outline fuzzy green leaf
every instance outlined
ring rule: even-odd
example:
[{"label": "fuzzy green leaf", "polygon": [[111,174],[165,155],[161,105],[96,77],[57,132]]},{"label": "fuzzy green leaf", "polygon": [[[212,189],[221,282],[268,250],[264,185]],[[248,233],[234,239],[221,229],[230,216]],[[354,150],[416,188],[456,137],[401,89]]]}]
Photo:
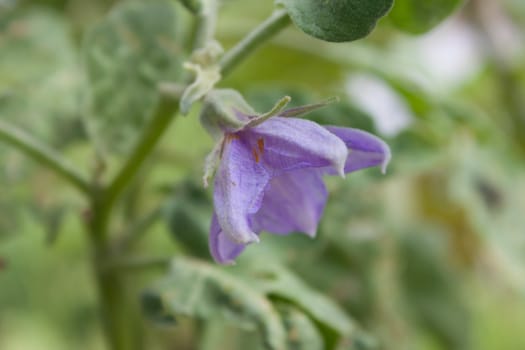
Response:
[{"label": "fuzzy green leaf", "polygon": [[336,304],[326,297],[312,289],[304,283],[290,271],[283,266],[259,263],[253,265],[251,274],[245,278],[249,279],[250,285],[257,286],[258,289],[264,291],[267,295],[279,298],[296,305],[317,322],[321,324],[332,332],[342,336],[352,334],[355,329],[354,323]]},{"label": "fuzzy green leaf", "polygon": [[439,24],[456,10],[460,5],[464,3],[464,0],[428,0],[424,1],[416,0],[396,0],[393,8],[389,16],[398,28],[410,33],[418,34],[426,32],[430,30]]},{"label": "fuzzy green leaf", "polygon": [[133,1],[123,3],[117,6],[106,19],[94,27],[88,34],[84,43],[84,58],[91,90],[89,102],[89,124],[91,133],[103,150],[110,152],[127,150],[132,144],[138,131],[143,127],[155,104],[159,82],[176,81],[181,74],[182,48],[179,43],[176,24],[176,16],[172,2],[162,0],[144,3]]},{"label": "fuzzy green leaf", "polygon": [[218,317],[225,318],[241,327],[256,328],[262,335],[266,348],[272,350],[286,350],[285,332],[280,317],[268,299],[261,293],[248,284],[234,278],[213,265],[202,262],[185,259],[178,259],[173,262],[170,275],[145,292],[142,299],[145,312],[154,319],[159,320],[173,319],[177,317],[186,316],[199,319],[214,319]]},{"label": "fuzzy green leaf", "polygon": [[72,30],[68,22],[55,13],[36,10],[5,12],[0,8],[0,118],[11,121],[55,147],[60,148],[73,141],[81,139],[85,136],[78,120],[78,98],[82,79],[78,69],[74,43],[67,33]]},{"label": "fuzzy green leaf", "polygon": [[325,348],[321,334],[310,318],[301,311],[289,305],[283,303],[278,305],[278,309],[283,319],[283,322],[288,335],[287,337],[288,345],[287,349],[294,350],[321,350]]},{"label": "fuzzy green leaf", "polygon": [[367,36],[374,28],[378,20],[385,15],[392,6],[393,0],[281,0],[276,2],[283,5],[287,10],[294,24],[307,34],[322,40],[333,42],[344,42],[356,40]]}]

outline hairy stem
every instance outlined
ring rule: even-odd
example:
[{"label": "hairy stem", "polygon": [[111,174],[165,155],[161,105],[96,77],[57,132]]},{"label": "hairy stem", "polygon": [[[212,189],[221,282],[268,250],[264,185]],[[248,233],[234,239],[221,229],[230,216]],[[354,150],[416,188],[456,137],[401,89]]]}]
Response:
[{"label": "hairy stem", "polygon": [[70,163],[55,151],[45,144],[37,140],[31,135],[15,126],[5,121],[0,120],[0,139],[5,141],[28,156],[41,163],[57,174],[61,176],[82,192],[86,194],[90,192],[91,187],[89,183],[79,171]]},{"label": "hairy stem", "polygon": [[115,249],[122,251],[122,250],[126,250],[133,246],[139,239],[143,237],[150,227],[154,225],[157,221],[161,219],[162,215],[162,209],[163,208],[159,207],[146,214],[146,216],[137,221],[134,225],[123,233],[119,240],[115,242]]},{"label": "hairy stem", "polygon": [[221,73],[223,77],[229,74],[234,67],[267,40],[289,25],[291,22],[285,10],[277,10],[271,16],[252,31],[224,55],[220,61]]},{"label": "hairy stem", "polygon": [[103,199],[94,199],[92,205],[93,215],[90,227],[90,233],[93,249],[93,262],[98,290],[100,307],[100,311],[102,316],[103,327],[108,344],[110,350],[139,350],[143,348],[142,344],[140,324],[136,310],[133,306],[133,302],[127,288],[123,277],[117,269],[106,269],[107,262],[114,260],[112,252],[108,249],[106,239],[108,235],[107,214],[105,214],[105,207]]},{"label": "hairy stem", "polygon": [[217,0],[203,0],[200,10],[196,17],[197,21],[197,29],[193,46],[193,50],[197,50],[205,46],[208,41],[213,40],[215,33],[217,18],[218,5]]},{"label": "hairy stem", "polygon": [[105,200],[106,206],[105,211],[109,211],[117,199],[122,193],[133,179],[145,160],[157,144],[163,134],[167,129],[178,109],[178,100],[166,95],[161,94],[158,104],[148,124],[145,128],[129,157],[115,177],[110,183],[105,194]]},{"label": "hairy stem", "polygon": [[126,250],[115,252],[110,238],[110,221],[113,211],[114,205],[134,178],[144,161],[152,152],[173,119],[178,107],[178,100],[166,94],[161,94],[156,108],[148,124],[139,138],[129,157],[115,177],[107,186],[93,186],[91,198],[91,209],[89,221],[89,232],[94,253],[93,262],[98,288],[105,333],[111,350],[134,350],[142,348],[141,330],[137,311],[124,280],[123,276],[118,269],[107,269],[108,262],[125,257]]}]

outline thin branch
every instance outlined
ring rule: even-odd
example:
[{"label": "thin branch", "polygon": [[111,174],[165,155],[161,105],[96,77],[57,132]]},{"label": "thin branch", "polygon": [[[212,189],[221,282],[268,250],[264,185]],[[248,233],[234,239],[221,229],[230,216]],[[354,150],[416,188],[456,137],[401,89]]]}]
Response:
[{"label": "thin branch", "polygon": [[193,47],[193,51],[203,48],[210,41],[214,38],[217,20],[217,15],[218,7],[217,0],[203,0],[201,4],[200,9],[196,17],[197,23],[197,30],[194,41]]},{"label": "thin branch", "polygon": [[61,176],[82,192],[86,194],[90,193],[91,187],[88,180],[79,172],[75,166],[65,159],[58,153],[47,145],[37,140],[33,136],[21,129],[5,121],[0,120],[0,139],[5,141],[28,156],[44,165],[57,174]]},{"label": "thin branch", "polygon": [[223,77],[229,74],[234,67],[262,44],[288,26],[291,22],[286,10],[278,10],[273,13],[273,15],[263,22],[251,32],[247,35],[223,56],[220,62],[221,69],[221,73]]},{"label": "thin branch", "polygon": [[139,138],[129,157],[108,187],[105,193],[105,198],[106,210],[111,207],[135,176],[137,172],[153,149],[158,143],[161,137],[167,129],[178,109],[178,99],[168,95],[161,93],[157,107],[144,131]]}]

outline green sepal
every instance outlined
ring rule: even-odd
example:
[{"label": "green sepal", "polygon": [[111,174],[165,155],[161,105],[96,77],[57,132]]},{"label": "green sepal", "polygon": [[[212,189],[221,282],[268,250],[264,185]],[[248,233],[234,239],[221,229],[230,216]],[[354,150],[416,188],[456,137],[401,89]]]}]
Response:
[{"label": "green sepal", "polygon": [[211,91],[206,95],[200,117],[201,123],[206,130],[216,139],[220,139],[226,130],[237,130],[245,126],[247,122],[240,119],[237,113],[241,113],[246,116],[254,116],[258,114],[252,108],[244,99],[240,93],[232,89],[216,89]]},{"label": "green sepal", "polygon": [[309,113],[325,107],[337,102],[339,102],[339,98],[335,96],[318,103],[301,106],[289,109],[280,114],[280,116],[285,117],[295,117],[302,116]]},{"label": "green sepal", "polygon": [[214,146],[211,152],[206,156],[204,166],[203,185],[206,189],[209,185],[209,179],[213,177],[220,163],[221,151],[223,147],[224,141],[224,137],[221,138]]},{"label": "green sepal", "polygon": [[250,120],[251,121],[245,125],[248,127],[254,127],[261,124],[272,117],[277,116],[282,116],[281,112],[288,104],[291,100],[292,99],[288,96],[284,96],[286,97],[281,98],[272,108],[271,110]]}]

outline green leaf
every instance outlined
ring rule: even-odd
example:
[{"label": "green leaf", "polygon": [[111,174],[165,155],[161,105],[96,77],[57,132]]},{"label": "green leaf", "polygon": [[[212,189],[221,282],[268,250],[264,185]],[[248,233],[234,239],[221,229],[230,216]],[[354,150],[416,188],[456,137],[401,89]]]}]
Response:
[{"label": "green leaf", "polygon": [[297,306],[307,314],[314,320],[338,335],[351,335],[355,329],[353,321],[332,301],[318,292],[312,289],[304,283],[290,271],[283,266],[259,262],[259,264],[255,263],[250,269],[250,274],[246,277],[250,285],[257,286],[257,289],[262,291],[270,296],[285,300]]},{"label": "green leaf", "polygon": [[389,15],[394,24],[400,29],[410,33],[419,34],[429,31],[440,23],[455,11],[460,5],[464,3],[464,0],[428,0],[424,1],[418,0],[396,0],[393,8]]},{"label": "green leaf", "polygon": [[78,124],[78,95],[81,79],[77,63],[78,59],[74,50],[74,44],[68,34],[72,29],[60,15],[51,11],[39,11],[35,9],[26,11],[0,11],[0,118],[10,120],[25,129],[31,129],[31,134],[37,136],[56,147],[60,147],[72,140],[82,138],[82,129]]},{"label": "green leaf", "polygon": [[126,151],[133,143],[135,136],[145,123],[155,104],[159,82],[175,81],[180,77],[182,70],[181,62],[183,54],[176,25],[177,19],[173,4],[167,1],[140,2],[132,1],[122,3],[114,9],[106,19],[94,27],[88,34],[84,43],[84,59],[91,90],[89,105],[89,124],[91,133],[104,152]]},{"label": "green leaf", "polygon": [[324,343],[321,335],[316,326],[308,316],[298,309],[286,304],[282,303],[278,305],[278,310],[281,315],[286,330],[288,335],[287,337],[288,345],[287,349],[292,350],[320,350],[324,349]]},{"label": "green leaf", "polygon": [[145,312],[155,320],[169,320],[184,316],[206,320],[220,317],[225,318],[241,327],[256,328],[262,335],[266,348],[272,350],[286,350],[285,332],[279,316],[268,299],[250,285],[239,280],[222,271],[219,267],[202,262],[185,259],[177,259],[173,261],[170,275],[157,283],[154,287],[145,292],[142,299]]},{"label": "green leaf", "polygon": [[322,1],[318,0],[278,0],[277,3],[285,6],[294,24],[307,34],[322,40],[333,42],[344,42],[356,40],[364,37],[370,33],[374,28],[378,20],[385,15],[392,6],[393,0],[326,0]]},{"label": "green leaf", "polygon": [[210,255],[208,247],[208,239],[209,223],[212,213],[212,204],[207,191],[199,184],[189,181],[184,181],[174,192],[173,197],[166,206],[164,212],[168,225],[171,236],[188,251],[191,255],[205,259],[209,259]]},{"label": "green leaf", "polygon": [[238,350],[246,349],[255,350],[262,350],[265,348],[262,344],[261,336],[254,330],[241,329],[231,324],[225,323],[223,319],[219,318],[215,319],[207,319],[200,329],[197,350],[215,350],[219,349]]}]

